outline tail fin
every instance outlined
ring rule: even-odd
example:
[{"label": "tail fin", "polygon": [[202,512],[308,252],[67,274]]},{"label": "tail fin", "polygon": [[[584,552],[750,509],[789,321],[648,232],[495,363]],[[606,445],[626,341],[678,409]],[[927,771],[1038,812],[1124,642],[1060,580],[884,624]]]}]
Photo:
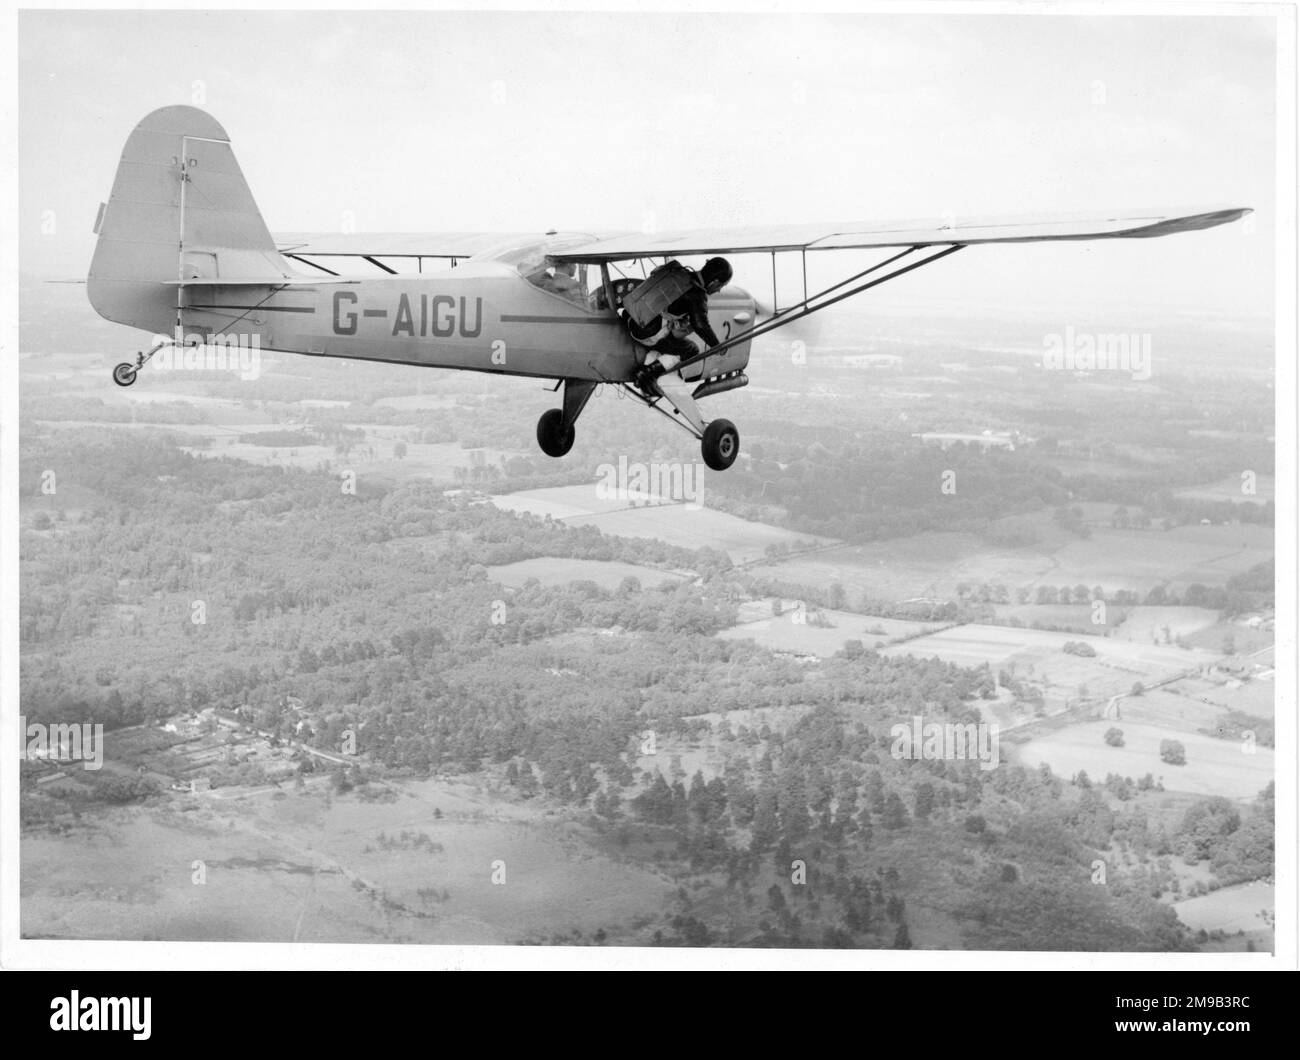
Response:
[{"label": "tail fin", "polygon": [[244,281],[265,277],[268,284],[294,274],[277,250],[232,152],[227,132],[208,113],[189,106],[171,106],[151,112],[135,127],[124,147],[108,203],[101,207],[95,230],[98,237],[86,288],[91,305],[104,318],[156,333],[168,333],[179,324],[184,289],[177,282],[199,278],[231,277]]}]

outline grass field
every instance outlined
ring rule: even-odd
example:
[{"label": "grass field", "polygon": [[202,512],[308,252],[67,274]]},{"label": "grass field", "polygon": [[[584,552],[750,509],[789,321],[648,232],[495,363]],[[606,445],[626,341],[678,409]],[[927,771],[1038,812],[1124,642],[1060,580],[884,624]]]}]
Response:
[{"label": "grass field", "polygon": [[912,654],[924,657],[935,656],[943,660],[969,666],[986,662],[994,666],[1014,662],[1019,667],[1034,665],[1037,669],[1057,667],[1072,660],[1149,679],[1164,676],[1213,661],[1211,655],[1175,647],[1122,641],[1115,638],[1089,637],[1085,641],[1097,654],[1092,658],[1070,655],[1061,650],[1067,641],[1084,639],[1072,633],[970,624],[949,628],[888,649],[883,654]]},{"label": "grass field", "polygon": [[1243,493],[1243,482],[1240,476],[1236,475],[1211,483],[1179,491],[1175,496],[1192,500],[1219,501],[1227,501],[1235,503],[1260,503],[1275,499],[1275,479],[1271,476],[1257,476],[1254,483],[1254,494]]},{"label": "grass field", "polygon": [[1123,623],[1123,611],[1116,607],[1107,606],[1104,623],[1093,623],[1092,618],[1094,613],[1091,604],[1012,604],[995,606],[994,610],[999,620],[1017,620],[1029,628],[1037,624],[1059,628],[1068,628],[1086,634],[1095,635],[1109,629],[1113,632]]},{"label": "grass field", "polygon": [[780,616],[767,616],[739,624],[717,634],[724,639],[753,639],[758,645],[774,650],[829,658],[842,648],[845,640],[858,639],[868,648],[885,646],[903,638],[915,636],[930,627],[920,623],[864,615],[826,609],[819,611],[821,619],[831,624],[828,629],[814,624],[816,615],[803,611],[804,622],[795,621],[799,614],[792,605]]},{"label": "grass field", "polygon": [[1253,629],[1240,622],[1224,620],[1191,634],[1186,638],[1192,646],[1225,653],[1225,642],[1230,637],[1233,651],[1243,654],[1253,654],[1274,644],[1275,634],[1272,630]]},{"label": "grass field", "polygon": [[[632,501],[614,496],[602,496],[595,481],[578,485],[521,491],[493,496],[492,503],[499,508],[510,511],[528,512],[540,516],[550,516],[555,519],[566,520],[625,509],[631,506]],[[639,503],[676,503],[653,496],[648,496]]]},{"label": "grass field", "polygon": [[[1237,800],[1252,800],[1274,777],[1274,755],[1271,749],[1258,748],[1253,755],[1244,754],[1239,743],[1162,727],[1124,722],[1101,721],[1080,723],[1031,740],[1013,751],[1014,758],[1031,769],[1046,761],[1056,774],[1067,778],[1084,769],[1093,780],[1103,780],[1109,772],[1137,779],[1150,772],[1169,790],[1207,796],[1218,795]],[[1186,748],[1186,764],[1179,767],[1162,762],[1159,751],[1161,739],[1177,738]],[[1106,730],[1116,724],[1124,731],[1124,747],[1110,747],[1102,739]]]},{"label": "grass field", "polygon": [[574,525],[593,525],[603,532],[622,537],[656,539],[669,544],[689,548],[710,547],[724,552],[737,564],[761,558],[768,546],[777,544],[795,548],[824,544],[825,540],[764,524],[745,520],[707,507],[707,486],[700,507],[677,503],[659,503],[661,498],[655,496],[633,499],[600,496],[595,481],[585,485],[518,492],[494,497],[492,502],[504,509],[548,515]]},{"label": "grass field", "polygon": [[864,595],[885,600],[905,600],[918,597],[953,598],[960,583],[999,582],[1012,586],[1028,583],[1051,569],[1051,558],[1037,552],[994,548],[972,533],[925,533],[906,538],[894,538],[862,545],[851,545],[777,563],[759,564],[753,569],[756,574],[813,586],[825,586],[838,581],[854,600]]},{"label": "grass field", "polygon": [[[657,915],[671,885],[652,872],[624,865],[596,853],[583,826],[558,822],[530,805],[496,801],[468,786],[433,781],[405,784],[397,801],[366,803],[354,796],[327,799],[322,791],[267,793],[229,800],[186,796],[173,802],[197,806],[190,813],[159,807],[102,811],[63,837],[37,832],[23,836],[21,932],[28,937],[212,941],[393,942],[495,944],[603,928],[613,936],[638,917]],[[428,837],[426,845],[383,850],[380,832],[396,840],[403,831]],[[206,883],[192,882],[196,861],[203,861]],[[505,883],[493,883],[494,862],[503,863]]]},{"label": "grass field", "polygon": [[921,658],[936,657],[946,662],[969,667],[987,664],[995,671],[1005,667],[1021,680],[1039,686],[1050,705],[1060,706],[1083,695],[1095,701],[1130,692],[1136,681],[1146,686],[1212,662],[1213,655],[1173,647],[1123,641],[1115,638],[1089,637],[1085,641],[1096,653],[1094,657],[1084,657],[1063,652],[1065,642],[1085,639],[1074,633],[971,624],[947,629],[882,649],[885,655],[911,654]]},{"label": "grass field", "polygon": [[[930,533],[839,548],[754,567],[757,573],[808,585],[842,584],[853,597],[867,596],[894,601],[920,597],[955,598],[959,584],[1003,584],[1010,589],[1085,585],[1090,589],[1099,585],[1109,594],[1124,588],[1145,594],[1159,584],[1181,590],[1193,582],[1220,587],[1230,577],[1274,556],[1272,528],[1241,524],[1222,526],[1185,526],[1166,531],[1095,530],[1089,538],[1065,536],[1056,528],[1044,527],[1040,516],[1030,515],[1007,521],[1034,529],[1038,543],[1022,548],[999,547],[972,533]],[[1030,623],[1038,607],[1012,612]]]},{"label": "grass field", "polygon": [[1194,526],[1162,531],[1107,530],[1095,532],[1089,538],[1072,540],[1053,555],[1054,567],[1041,581],[1054,585],[1100,585],[1109,592],[1125,588],[1144,593],[1163,583],[1180,589],[1197,582],[1209,586],[1220,586],[1231,576],[1273,557],[1273,537],[1271,528],[1244,525],[1214,526]]},{"label": "grass field", "polygon": [[1206,608],[1182,607],[1140,606],[1128,609],[1126,618],[1113,636],[1123,640],[1145,643],[1164,643],[1179,637],[1189,637],[1203,630],[1213,627],[1218,622],[1218,612]]},{"label": "grass field", "polygon": [[522,587],[529,579],[536,579],[544,586],[564,585],[577,581],[591,581],[605,589],[616,589],[626,577],[636,578],[646,588],[679,582],[684,576],[652,568],[620,562],[550,557],[541,557],[487,568],[488,576],[493,580],[512,588]]},{"label": "grass field", "polygon": [[1271,931],[1271,926],[1263,913],[1272,914],[1275,900],[1274,886],[1262,881],[1253,882],[1222,888],[1208,894],[1175,903],[1173,907],[1180,920],[1194,930],[1237,932]]},{"label": "grass field", "polygon": [[1184,732],[1193,732],[1212,727],[1224,712],[1224,707],[1203,701],[1191,695],[1180,694],[1179,690],[1201,682],[1197,679],[1185,679],[1159,689],[1148,690],[1141,696],[1126,697],[1120,704],[1120,725],[1131,722]]},{"label": "grass field", "polygon": [[1248,681],[1237,683],[1191,679],[1176,682],[1172,688],[1212,704],[1221,711],[1236,710],[1259,717],[1273,718],[1275,713],[1276,683],[1272,676],[1266,677],[1256,677]]}]

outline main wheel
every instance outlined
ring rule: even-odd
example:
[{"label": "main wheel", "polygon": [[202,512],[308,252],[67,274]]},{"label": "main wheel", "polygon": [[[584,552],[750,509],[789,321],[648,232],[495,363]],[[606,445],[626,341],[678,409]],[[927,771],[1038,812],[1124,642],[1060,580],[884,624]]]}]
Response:
[{"label": "main wheel", "polygon": [[571,424],[565,432],[563,428],[563,412],[559,409],[550,409],[540,417],[537,427],[537,440],[540,447],[546,455],[556,458],[562,457],[570,451],[575,439],[575,429]]},{"label": "main wheel", "polygon": [[113,381],[118,385],[124,387],[130,386],[136,381],[137,375],[137,371],[136,366],[128,362],[123,362],[115,366],[112,373]]},{"label": "main wheel", "polygon": [[733,464],[739,452],[739,436],[736,427],[727,419],[717,419],[708,423],[703,434],[701,446],[704,461],[709,468],[720,471],[725,470]]}]

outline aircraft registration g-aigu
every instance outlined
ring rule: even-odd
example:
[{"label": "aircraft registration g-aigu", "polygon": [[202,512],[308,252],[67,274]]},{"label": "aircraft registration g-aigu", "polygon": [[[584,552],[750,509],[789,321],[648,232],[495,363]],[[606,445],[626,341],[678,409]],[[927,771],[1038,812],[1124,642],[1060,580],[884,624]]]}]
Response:
[{"label": "aircraft registration g-aigu", "polygon": [[[154,346],[113,369],[114,382],[127,387],[159,349],[186,344],[257,339],[260,348],[283,352],[542,378],[563,386],[561,407],[543,412],[536,429],[541,450],[561,458],[573,445],[576,421],[598,385],[612,384],[699,438],[704,462],[717,471],[731,466],[739,451],[739,433],[728,419],[704,419],[698,401],[745,385],[752,339],[975,244],[1155,237],[1208,228],[1242,218],[1248,208],[1224,207],[1182,211],[1124,210],[1050,218],[987,218],[933,225],[915,222],[834,223],[615,234],[556,233],[511,235],[485,233],[271,236],[219,123],[199,108],[172,106],[153,111],[138,124],[126,142],[111,192],[96,221],[97,242],[87,282],[89,302],[106,319],[154,333]],[[675,368],[648,381],[637,373],[646,354],[616,315],[623,297],[643,280],[647,265],[677,256],[771,254],[773,265],[773,307],[764,313],[750,293],[730,285],[709,298],[709,320],[721,343],[683,358]],[[884,259],[819,292],[808,294],[806,261],[809,252],[884,250]],[[775,309],[776,254],[800,254],[805,286],[801,301]],[[377,272],[361,277],[339,275],[335,258],[363,259]],[[396,260],[418,272],[398,274]]]}]

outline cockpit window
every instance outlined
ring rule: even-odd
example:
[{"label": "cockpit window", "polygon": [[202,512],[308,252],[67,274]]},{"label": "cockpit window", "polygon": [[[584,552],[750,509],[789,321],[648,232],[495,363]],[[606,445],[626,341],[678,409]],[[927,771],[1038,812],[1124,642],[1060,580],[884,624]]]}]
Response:
[{"label": "cockpit window", "polygon": [[541,289],[560,296],[585,308],[592,308],[592,295],[601,285],[599,269],[595,266],[555,261],[549,256],[591,240],[591,236],[571,236],[551,239],[498,251],[484,256],[515,268],[526,280]]}]

